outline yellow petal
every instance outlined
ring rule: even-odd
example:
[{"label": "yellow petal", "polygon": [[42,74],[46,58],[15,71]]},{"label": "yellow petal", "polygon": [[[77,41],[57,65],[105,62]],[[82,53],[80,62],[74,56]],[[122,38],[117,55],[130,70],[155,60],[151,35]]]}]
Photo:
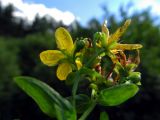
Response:
[{"label": "yellow petal", "polygon": [[57,71],[57,75],[58,79],[62,80],[66,80],[66,79],[68,75],[68,74],[72,72],[72,68],[70,64],[68,63],[63,63],[59,65]]},{"label": "yellow petal", "polygon": [[77,66],[78,70],[82,67],[82,64],[80,60],[78,58],[75,62]]},{"label": "yellow petal", "polygon": [[123,50],[131,50],[138,49],[142,48],[142,45],[140,44],[117,44],[116,48],[114,49]]},{"label": "yellow petal", "polygon": [[120,37],[121,37],[128,27],[130,25],[131,21],[130,19],[129,19],[125,21],[124,25],[116,30],[116,32],[109,37],[108,42],[110,43],[114,41],[118,41]]},{"label": "yellow petal", "polygon": [[61,27],[57,29],[55,33],[56,41],[57,45],[60,50],[66,49],[67,51],[67,52],[71,53],[73,49],[74,46],[73,43],[72,39],[69,32],[65,29],[65,28]]},{"label": "yellow petal", "polygon": [[110,51],[114,54],[117,54],[119,51],[116,49]]},{"label": "yellow petal", "polygon": [[60,59],[64,58],[64,55],[60,52],[62,51],[54,50],[47,50],[40,53],[40,58],[43,63],[49,66],[53,66],[57,64]]}]

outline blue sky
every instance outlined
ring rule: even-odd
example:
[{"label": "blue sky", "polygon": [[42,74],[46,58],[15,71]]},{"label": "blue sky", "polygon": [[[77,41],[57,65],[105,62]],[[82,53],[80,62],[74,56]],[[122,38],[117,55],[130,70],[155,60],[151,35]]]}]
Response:
[{"label": "blue sky", "polygon": [[103,6],[103,5],[108,7],[110,12],[114,13],[118,12],[119,7],[121,4],[125,4],[132,0],[34,0],[35,3],[42,3],[51,8],[54,7],[63,11],[69,11],[73,13],[82,24],[86,24],[88,21],[90,19],[94,17],[101,19],[103,15],[103,11],[101,7]]},{"label": "blue sky", "polygon": [[107,4],[106,0],[65,0],[67,1],[63,0],[35,0],[36,3],[43,3],[47,5],[45,6],[51,7],[55,7],[63,11],[69,10],[70,11],[82,20],[82,21],[86,21],[90,18],[94,16],[95,17],[100,17],[102,15],[102,11],[101,6],[103,4]]},{"label": "blue sky", "polygon": [[102,17],[104,13],[101,7],[102,5],[107,6],[107,7],[110,12],[110,13],[117,14],[120,6],[122,4],[126,6],[127,3],[131,2],[135,5],[132,8],[131,12],[130,10],[131,13],[136,10],[140,11],[150,6],[152,7],[151,12],[153,15],[160,16],[160,0],[0,0],[2,3],[2,5],[7,5],[8,3],[12,3],[17,9],[18,10],[14,12],[14,15],[18,17],[22,17],[29,21],[33,21],[34,18],[37,13],[41,16],[40,17],[44,16],[44,15],[48,14],[54,18],[56,19],[54,20],[60,21],[61,20],[64,24],[68,25],[72,23],[75,19],[79,21],[82,25],[86,25],[86,24],[91,18],[95,17],[102,21],[103,17]]}]

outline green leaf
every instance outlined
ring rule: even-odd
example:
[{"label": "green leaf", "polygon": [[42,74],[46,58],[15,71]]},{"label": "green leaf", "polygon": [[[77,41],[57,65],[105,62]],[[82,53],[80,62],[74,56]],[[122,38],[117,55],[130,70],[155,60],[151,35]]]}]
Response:
[{"label": "green leaf", "polygon": [[58,120],[76,120],[75,113],[73,113],[65,111],[57,105],[55,104],[56,115]]},{"label": "green leaf", "polygon": [[76,116],[75,111],[73,107],[69,102],[69,101],[64,98],[57,92],[52,88],[43,82],[34,78],[30,77],[18,76],[20,77],[15,77],[14,79],[18,86],[28,94],[38,105],[42,111],[46,114],[51,117],[54,117],[55,111],[55,105],[59,107],[62,111],[62,114],[66,117],[65,120],[76,120]]},{"label": "green leaf", "polygon": [[105,112],[101,112],[100,115],[100,120],[109,120],[109,117],[107,113]]},{"label": "green leaf", "polygon": [[105,106],[115,106],[120,104],[124,102],[135,95],[138,91],[139,89],[135,84],[129,83],[131,84],[125,84],[117,85],[109,88],[103,89],[105,90],[100,91],[100,93],[98,97],[98,103]]}]

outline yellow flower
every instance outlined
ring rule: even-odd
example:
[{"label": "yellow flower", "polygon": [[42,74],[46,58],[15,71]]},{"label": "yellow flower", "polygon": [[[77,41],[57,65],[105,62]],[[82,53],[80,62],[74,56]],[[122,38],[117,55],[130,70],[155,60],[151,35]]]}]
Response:
[{"label": "yellow flower", "polygon": [[[56,71],[57,77],[61,80],[66,80],[66,79],[68,75],[68,74],[72,72],[72,64],[68,59],[69,57],[73,57],[74,50],[74,46],[73,41],[68,31],[64,28],[61,27],[57,29],[55,33],[57,48],[58,46],[59,50],[47,50],[40,53],[40,58],[42,62],[46,65],[50,66],[54,66],[58,64],[57,73]],[[82,65],[80,61],[81,60],[75,60],[75,64],[76,64],[79,70]]]},{"label": "yellow flower", "polygon": [[110,52],[112,53],[110,53],[112,61],[115,63],[116,61],[116,57],[113,55],[118,53],[121,52],[122,52],[126,50],[133,50],[142,48],[142,45],[140,44],[122,44],[118,43],[118,41],[123,34],[126,30],[129,25],[130,25],[131,21],[130,19],[128,20],[126,20],[126,21],[122,27],[118,28],[114,34],[109,35],[109,31],[107,27],[105,21],[104,24],[102,26],[102,32],[105,33],[106,37],[107,37],[106,40],[106,46],[110,46],[109,45],[113,47],[110,47]]},{"label": "yellow flower", "polygon": [[140,44],[122,44],[118,43],[118,41],[123,34],[126,30],[130,24],[131,22],[131,20],[129,19],[127,20],[126,20],[123,26],[117,29],[115,33],[110,35],[109,36],[109,31],[107,27],[106,28],[106,24],[105,22],[102,26],[102,32],[106,34],[107,38],[106,43],[106,45],[113,43],[117,43],[115,45],[115,47],[113,47],[114,52],[116,50],[132,50],[142,48],[142,45]]}]

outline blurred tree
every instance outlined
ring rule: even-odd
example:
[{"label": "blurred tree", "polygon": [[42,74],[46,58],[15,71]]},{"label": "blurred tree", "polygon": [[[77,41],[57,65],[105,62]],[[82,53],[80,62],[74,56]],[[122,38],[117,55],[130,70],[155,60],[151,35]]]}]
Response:
[{"label": "blurred tree", "polygon": [[16,47],[16,41],[15,44],[12,44],[11,41],[7,41],[6,43],[6,39],[1,37],[0,38],[0,68],[1,66],[0,73],[0,107],[0,119],[11,119],[11,114],[12,100],[13,94],[15,90],[13,84],[13,80],[12,80],[14,76],[20,75],[20,71],[18,63],[18,60],[16,55],[18,51],[18,49]]},{"label": "blurred tree", "polygon": [[101,30],[101,25],[97,19],[95,18],[91,19],[88,23],[88,28],[93,31],[94,31],[94,33]]},{"label": "blurred tree", "polygon": [[47,31],[51,31],[52,32],[59,26],[64,26],[62,22],[58,22],[54,20],[51,16],[45,15],[47,16],[39,17],[38,13],[37,16],[36,14],[34,21],[31,23],[27,23],[29,22],[24,20],[24,19],[16,17],[13,16],[14,11],[16,10],[13,5],[10,4],[4,7],[3,7],[0,2],[0,24],[1,28],[0,31],[0,35],[8,36],[19,37],[24,37],[29,34],[38,33],[43,33]]}]

